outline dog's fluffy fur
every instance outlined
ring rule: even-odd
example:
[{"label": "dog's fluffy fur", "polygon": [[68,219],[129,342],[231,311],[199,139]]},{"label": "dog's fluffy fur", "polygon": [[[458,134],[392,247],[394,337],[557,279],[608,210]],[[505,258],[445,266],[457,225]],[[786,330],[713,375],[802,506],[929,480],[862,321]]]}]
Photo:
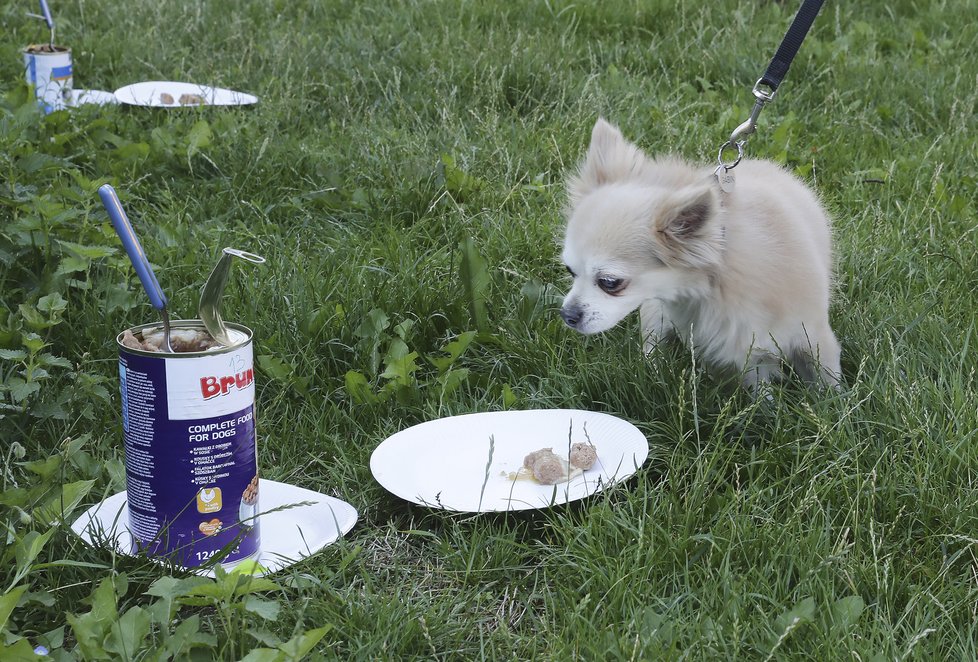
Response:
[{"label": "dog's fluffy fur", "polygon": [[812,192],[798,179],[772,162],[745,159],[735,168],[736,186],[732,193],[722,193],[710,168],[697,168],[677,159],[651,159],[604,119],[596,121],[586,159],[568,183],[569,207],[562,259],[575,280],[560,310],[566,324],[586,335],[606,331],[638,308],[646,352],[671,333],[692,344],[707,362],[742,372],[745,385],[755,391],[759,385],[782,376],[783,360],[804,378],[839,385],[841,350],[828,321],[832,263],[829,218]]}]

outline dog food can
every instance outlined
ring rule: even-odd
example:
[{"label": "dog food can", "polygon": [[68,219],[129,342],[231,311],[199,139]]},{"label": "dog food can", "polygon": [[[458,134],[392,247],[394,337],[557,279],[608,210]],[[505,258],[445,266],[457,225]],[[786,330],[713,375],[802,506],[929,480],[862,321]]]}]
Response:
[{"label": "dog food can", "polygon": [[[145,339],[158,324],[146,324],[118,335],[129,531],[133,539],[134,551],[166,558],[184,567],[197,567],[214,559],[226,564],[255,555],[259,550],[257,457],[252,332],[242,325],[226,324],[235,344],[199,351],[166,353],[132,348],[132,337]],[[171,322],[171,336],[193,334],[209,338],[200,320]]]},{"label": "dog food can", "polygon": [[39,105],[45,113],[66,108],[71,102],[73,90],[72,79],[72,60],[70,48],[46,45],[29,45],[23,52],[26,81],[31,88]]}]

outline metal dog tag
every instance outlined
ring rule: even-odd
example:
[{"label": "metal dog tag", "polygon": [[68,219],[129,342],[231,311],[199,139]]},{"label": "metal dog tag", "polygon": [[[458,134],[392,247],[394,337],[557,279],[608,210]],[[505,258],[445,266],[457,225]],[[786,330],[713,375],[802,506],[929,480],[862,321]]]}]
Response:
[{"label": "metal dog tag", "polygon": [[721,165],[716,169],[715,173],[720,189],[725,193],[731,193],[735,187],[735,179],[733,171],[727,168],[723,165]]}]

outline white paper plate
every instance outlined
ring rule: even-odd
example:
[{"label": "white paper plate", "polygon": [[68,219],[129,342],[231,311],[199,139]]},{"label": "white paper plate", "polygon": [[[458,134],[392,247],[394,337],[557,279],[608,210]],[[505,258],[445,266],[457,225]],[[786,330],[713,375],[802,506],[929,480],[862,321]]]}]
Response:
[{"label": "white paper plate", "polygon": [[72,89],[72,97],[69,105],[73,107],[88,104],[102,105],[113,104],[118,104],[119,102],[115,95],[111,92],[99,90],[77,89]]},{"label": "white paper plate", "polygon": [[[268,574],[287,567],[333,543],[352,529],[358,518],[358,513],[351,505],[343,501],[317,492],[278,482],[260,479],[259,492],[260,551],[256,560],[268,570],[257,575]],[[108,498],[88,510],[72,524],[72,529],[86,542],[95,546],[113,546],[121,554],[132,555],[132,538],[127,528],[128,516],[125,490]],[[281,510],[276,509],[304,502],[310,503]],[[212,571],[199,570],[200,575],[214,576]],[[233,567],[233,563],[224,567]]]},{"label": "white paper plate", "polygon": [[[147,81],[125,86],[115,91],[115,95],[121,103],[132,105],[169,108],[199,107],[203,105],[217,106],[246,105],[258,103],[258,98],[252,95],[237,91],[185,82],[163,81]],[[203,103],[180,103],[181,95],[194,95],[203,99]]]},{"label": "white paper plate", "polygon": [[[647,459],[649,447],[646,437],[631,423],[607,414],[580,410],[529,410],[477,413],[434,420],[408,428],[387,438],[371,453],[370,468],[376,480],[391,493],[414,503],[453,511],[480,512],[535,509],[570,502],[593,494],[632,475]],[[593,468],[567,482],[542,486],[531,479],[511,480],[506,474],[519,470],[526,455],[535,450],[550,447],[559,455],[567,454],[570,426],[573,442],[586,441],[584,429],[597,450],[598,461]]]}]

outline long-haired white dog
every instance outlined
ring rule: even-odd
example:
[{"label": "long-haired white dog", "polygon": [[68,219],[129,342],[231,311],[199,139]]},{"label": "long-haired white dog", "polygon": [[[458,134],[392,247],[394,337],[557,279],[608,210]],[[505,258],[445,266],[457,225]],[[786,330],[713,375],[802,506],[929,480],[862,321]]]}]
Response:
[{"label": "long-haired white dog", "polygon": [[569,326],[586,335],[606,331],[638,308],[646,352],[671,333],[691,344],[706,362],[741,372],[745,385],[753,391],[766,382],[782,377],[785,361],[803,378],[836,386],[841,376],[839,346],[828,321],[832,266],[830,220],[813,193],[798,179],[773,162],[745,159],[735,168],[736,188],[728,194],[721,191],[711,169],[698,168],[676,159],[652,159],[623,137],[619,130],[600,118],[594,126],[586,159],[568,183],[569,207],[562,259],[574,281],[559,313]]}]

